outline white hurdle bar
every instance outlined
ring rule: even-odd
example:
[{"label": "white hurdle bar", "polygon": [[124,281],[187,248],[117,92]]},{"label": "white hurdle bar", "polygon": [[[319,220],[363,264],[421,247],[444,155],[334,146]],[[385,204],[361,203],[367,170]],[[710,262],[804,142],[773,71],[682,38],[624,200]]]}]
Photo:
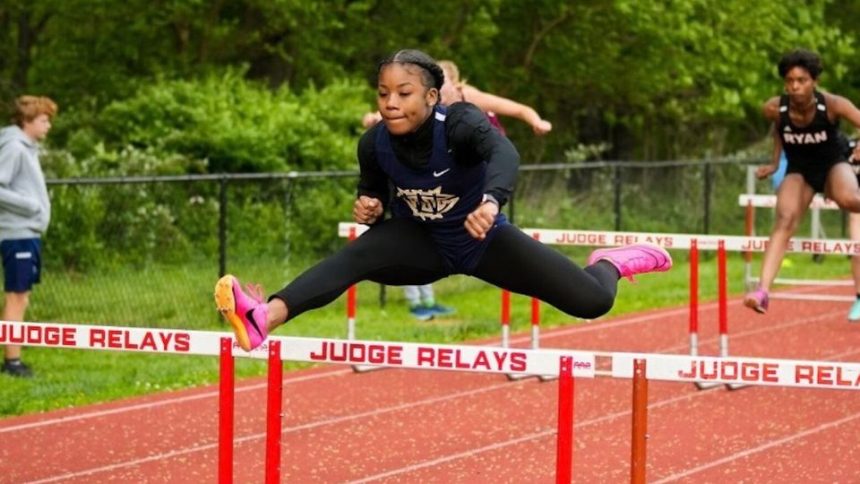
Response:
[{"label": "white hurdle bar", "polygon": [[[757,236],[666,233],[626,232],[561,229],[522,228],[522,231],[536,238],[543,244],[569,246],[620,246],[639,243],[649,243],[668,249],[690,249],[692,240],[697,240],[699,250],[716,250],[719,242],[723,240],[727,251],[741,252],[750,251],[763,253],[768,243],[769,237]],[[788,244],[787,252],[813,254],[860,255],[860,241],[844,239],[791,238]],[[367,226],[348,222],[340,222],[338,229],[339,237],[348,237],[351,228],[355,228],[355,233],[359,236],[369,229]]]},{"label": "white hurdle bar", "polygon": [[[645,359],[648,365],[647,378],[655,380],[682,382],[695,382],[703,379],[720,383],[824,389],[860,390],[860,362],[825,361],[748,357],[727,357],[557,349],[516,349],[484,346],[331,339],[323,338],[270,336],[263,346],[247,353],[233,343],[232,356],[268,359],[268,347],[274,340],[280,343],[281,360],[313,363],[362,364],[397,368],[507,374],[520,372],[535,375],[559,375],[559,358],[565,357],[573,358],[573,377],[590,377],[632,378],[634,359]],[[82,325],[61,323],[0,321],[0,345],[13,344],[24,346],[141,352],[152,353],[219,356],[221,338],[233,338],[232,333],[158,328]],[[608,361],[610,370],[595,370],[599,358],[601,363]]]},{"label": "white hurdle bar", "polygon": [[[775,208],[777,200],[776,195],[757,194],[752,193],[738,195],[738,205],[746,208],[746,230],[748,235],[754,235],[754,208]],[[827,287],[853,287],[855,283],[851,280],[826,280],[778,278],[773,283],[784,285],[807,285]],[[808,207],[812,210],[813,222],[812,231],[813,235],[821,233],[819,210],[841,210],[840,206],[817,193]],[[770,297],[782,299],[809,300],[843,302],[851,302],[855,301],[855,296],[847,296],[820,294],[798,294],[774,292]],[[746,257],[745,284],[748,289],[759,282],[759,278],[752,275],[751,270],[751,257]]]},{"label": "white hurdle bar", "polygon": [[[860,390],[860,362],[797,360],[770,358],[702,356],[559,349],[515,349],[485,346],[350,340],[322,338],[269,336],[267,342],[279,341],[281,360],[314,363],[361,364],[398,368],[508,374],[521,372],[536,375],[559,375],[559,357],[567,356],[573,358],[573,376],[591,378],[602,376],[617,378],[631,378],[633,374],[633,360],[639,358],[648,361],[648,379],[681,382],[694,382],[703,379],[716,382],[806,388]],[[151,353],[219,356],[221,338],[233,338],[232,333],[156,328],[80,325],[60,323],[0,321],[0,344],[46,347],[142,352]],[[250,352],[242,351],[234,342],[232,356],[268,359],[268,344]],[[609,360],[611,370],[596,370],[597,358]]]}]

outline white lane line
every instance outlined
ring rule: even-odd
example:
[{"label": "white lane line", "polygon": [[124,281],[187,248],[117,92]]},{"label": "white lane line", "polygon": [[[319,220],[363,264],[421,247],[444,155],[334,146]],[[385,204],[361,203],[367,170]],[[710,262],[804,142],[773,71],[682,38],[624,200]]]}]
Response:
[{"label": "white lane line", "polygon": [[[316,421],[301,425],[282,429],[282,434],[291,433],[331,425],[335,425],[354,420],[371,417],[424,405],[434,405],[442,402],[489,392],[501,389],[507,389],[524,384],[528,381],[518,382],[510,382],[506,382],[486,387],[451,394],[364,412]],[[89,476],[100,473],[117,470],[164,459],[213,449],[217,447],[217,443],[212,444],[200,445],[152,455],[144,458],[121,462],[71,473],[48,477],[32,482],[37,483],[43,483],[56,482],[74,478]],[[257,433],[234,439],[234,444],[266,438],[266,433]]]},{"label": "white lane line", "polygon": [[[479,454],[534,440],[543,439],[557,434],[557,429],[553,428],[505,441],[499,442],[486,446],[455,454],[445,456],[392,470],[350,482],[352,484],[365,483],[436,466],[461,459],[475,456]],[[574,429],[580,429],[614,419],[631,415],[632,410],[628,410],[605,415],[574,424]],[[649,409],[671,404],[679,401],[706,396],[709,392],[697,392],[656,402],[648,405]]]},{"label": "white lane line", "polygon": [[840,426],[857,419],[860,418],[860,413],[856,413],[847,417],[814,427],[795,434],[771,441],[765,444],[738,452],[700,466],[695,467],[682,472],[671,475],[654,482],[654,484],[660,484],[675,481],[714,467],[730,463],[748,456],[765,451],[772,448],[791,443],[795,441],[832,428]]},{"label": "white lane line", "polygon": [[[352,484],[366,483],[431,467],[465,458],[473,457],[479,454],[526,442],[545,438],[556,434],[558,430],[554,428],[524,436],[459,453],[440,457],[435,459],[391,470],[350,482]],[[673,404],[681,401],[719,394],[715,392],[695,392],[650,403],[647,408],[649,410]],[[632,414],[632,410],[626,410],[575,423],[574,428],[578,429],[623,417],[627,418]],[[860,416],[859,413],[848,418],[822,425],[822,429],[837,426]],[[826,361],[836,360],[843,357],[860,353],[857,349],[829,356]],[[770,447],[794,440],[795,436],[782,439]],[[797,435],[797,439],[814,432],[805,431]],[[709,467],[724,463],[719,461]],[[703,470],[708,467],[703,467],[695,471]]]},{"label": "white lane line", "polygon": [[[126,405],[107,410],[90,412],[43,420],[25,424],[13,425],[6,427],[0,428],[0,434],[80,421],[92,418],[97,418],[134,411],[149,409],[203,399],[217,397],[218,391],[209,391],[195,395],[162,399],[157,401],[139,404]],[[335,371],[295,377],[284,378],[283,384],[288,385],[316,379],[353,373],[351,369],[339,368]],[[239,393],[266,388],[267,383],[259,383],[236,388],[234,393]]]}]

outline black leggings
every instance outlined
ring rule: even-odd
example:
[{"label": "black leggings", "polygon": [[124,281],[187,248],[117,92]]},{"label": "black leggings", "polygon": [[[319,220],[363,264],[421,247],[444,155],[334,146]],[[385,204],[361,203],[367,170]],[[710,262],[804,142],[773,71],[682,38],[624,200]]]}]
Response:
[{"label": "black leggings", "polygon": [[[337,252],[306,271],[273,296],[284,300],[288,308],[288,321],[304,312],[330,303],[355,283],[368,280],[387,285],[419,285],[428,284],[451,274],[425,227],[419,223],[408,219],[394,218],[385,221],[367,232]],[[609,263],[599,263],[582,269],[559,252],[533,239],[514,226],[505,224],[495,228],[495,234],[472,275],[487,282],[519,294],[535,297],[575,317],[590,319],[603,315],[610,310],[614,302],[619,276],[617,270]]]}]

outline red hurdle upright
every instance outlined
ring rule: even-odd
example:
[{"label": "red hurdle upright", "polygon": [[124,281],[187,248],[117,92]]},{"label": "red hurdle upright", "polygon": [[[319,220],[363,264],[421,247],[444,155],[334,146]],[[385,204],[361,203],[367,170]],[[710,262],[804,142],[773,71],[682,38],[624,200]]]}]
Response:
[{"label": "red hurdle upright", "polygon": [[[352,340],[356,338],[355,331],[357,296],[357,288],[355,283],[348,288],[347,293],[347,339]],[[356,231],[355,227],[349,227],[348,239],[351,244],[357,237]]]},{"label": "red hurdle upright", "polygon": [[502,334],[501,345],[506,348],[509,347],[510,341],[510,318],[511,292],[505,289],[502,289],[501,294],[501,302],[500,321],[502,328]]},{"label": "red hurdle upright", "polygon": [[561,356],[559,366],[558,407],[557,459],[556,464],[556,483],[570,483],[572,479],[573,426],[574,418],[574,396],[573,359],[569,356]]},{"label": "red hurdle upright", "polygon": [[[719,356],[724,357],[729,357],[728,325],[727,306],[728,295],[727,280],[727,261],[725,244],[724,240],[717,240],[717,254],[718,304]],[[691,356],[699,356],[698,341],[698,300],[699,278],[699,266],[698,243],[694,238],[690,244],[690,303],[689,314],[689,337],[690,345],[689,352]],[[722,385],[718,383],[695,382],[698,389],[705,389],[712,388]],[[729,385],[730,390],[742,387],[739,385]]]},{"label": "red hurdle upright", "polygon": [[[233,352],[233,338],[223,336],[220,340],[219,402],[218,469],[218,483],[225,484],[233,482],[233,459],[235,395],[235,368]],[[283,367],[280,351],[281,345],[280,341],[270,339],[268,343],[267,402],[265,472],[265,483],[271,484],[280,482],[281,430],[282,425]]]},{"label": "red hurdle upright", "polygon": [[631,484],[643,484],[647,483],[646,476],[647,450],[647,420],[648,388],[646,360],[642,358],[634,359],[633,380],[631,452]]},{"label": "red hurdle upright", "polygon": [[280,351],[282,344],[278,341],[269,339],[268,368],[267,417],[265,472],[265,484],[275,484],[280,482],[280,462],[281,448],[280,443],[282,422],[283,368]]},{"label": "red hurdle upright", "polygon": [[234,406],[234,358],[232,354],[232,338],[223,336],[220,341],[219,401],[218,478],[219,483],[232,483],[233,459]]},{"label": "red hurdle upright", "polygon": [[[723,240],[719,240],[717,249],[718,279],[718,313],[719,335],[719,356],[728,356],[727,288],[727,265],[725,244]],[[690,346],[690,355],[695,356],[699,354],[698,347],[698,302],[699,280],[699,257],[697,240],[693,239],[690,245],[690,269],[689,322]]]},{"label": "red hurdle upright", "polygon": [[698,264],[699,256],[697,239],[692,239],[689,254],[689,316],[689,349],[692,356],[698,355],[698,283],[699,279],[698,270]]}]

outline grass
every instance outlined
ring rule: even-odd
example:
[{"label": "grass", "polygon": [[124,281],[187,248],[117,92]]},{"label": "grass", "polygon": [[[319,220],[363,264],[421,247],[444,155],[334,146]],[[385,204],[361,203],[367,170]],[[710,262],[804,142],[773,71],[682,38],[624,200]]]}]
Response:
[{"label": "grass", "polygon": [[[214,278],[211,268],[201,269],[189,265],[79,277],[53,274],[34,292],[32,312],[39,321],[66,321],[79,323],[228,331],[212,307],[211,294]],[[22,380],[0,375],[0,416],[18,415],[120,399],[159,391],[172,390],[216,383],[218,376],[218,360],[212,357],[161,355],[61,349],[26,348],[24,358],[38,373],[33,380]],[[417,323],[409,314],[400,288],[386,287],[387,305],[380,306],[380,287],[372,283],[360,283],[358,291],[357,337],[361,339],[452,343],[499,336],[500,290],[473,278],[454,276],[435,284],[438,300],[457,309],[455,316],[427,323]],[[669,273],[641,276],[635,285],[621,280],[616,305],[606,317],[661,307],[682,307],[688,303],[689,269],[686,252],[674,251],[675,267]],[[344,338],[346,333],[345,300],[343,296],[329,306],[306,314],[279,330],[277,334]],[[797,278],[821,278],[846,277],[850,272],[847,257],[829,256],[821,263],[813,263],[809,255],[792,255],[779,276]],[[242,269],[236,271],[243,279],[260,281],[269,289],[278,288],[293,275],[285,271],[272,271],[273,264],[240,263]],[[701,253],[700,301],[716,299],[716,259],[713,253]],[[530,306],[526,297],[514,295],[512,299],[512,332],[525,332],[529,329]],[[163,286],[153,278],[154,271],[175,281],[172,290],[185,291],[182,308],[167,307],[158,297]],[[729,290],[734,296],[743,292],[743,257],[739,254],[729,254]],[[543,304],[542,328],[578,324],[578,320]],[[239,378],[265,374],[265,362],[237,359]],[[564,249],[574,260],[583,261],[587,253],[585,248]],[[133,286],[119,283],[127,278],[141,283]],[[287,362],[287,371],[306,366]],[[754,261],[754,274],[758,271],[760,262]]]}]

